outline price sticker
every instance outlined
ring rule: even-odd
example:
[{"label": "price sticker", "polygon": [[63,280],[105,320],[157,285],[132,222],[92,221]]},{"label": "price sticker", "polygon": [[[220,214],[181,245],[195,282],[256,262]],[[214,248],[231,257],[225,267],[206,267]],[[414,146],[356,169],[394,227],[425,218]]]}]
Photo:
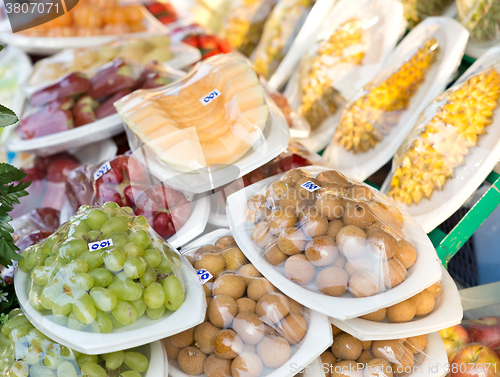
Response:
[{"label": "price sticker", "polygon": [[321,188],[320,186],[316,184],[311,181],[308,181],[304,183],[299,186],[310,192],[313,192]]},{"label": "price sticker", "polygon": [[199,101],[205,106],[207,105],[220,96],[222,94],[216,89],[215,89],[208,94],[200,99]]},{"label": "price sticker", "polygon": [[90,251],[95,251],[108,247],[113,246],[113,242],[112,239],[105,239],[107,240],[98,241],[91,243],[88,244],[88,247]]},{"label": "price sticker", "polygon": [[202,283],[203,284],[204,284],[210,280],[213,276],[208,270],[204,269],[200,269],[196,271],[199,278]]},{"label": "price sticker", "polygon": [[111,170],[111,167],[109,162],[107,162],[97,170],[94,174],[94,178],[95,182],[97,180],[106,173]]}]

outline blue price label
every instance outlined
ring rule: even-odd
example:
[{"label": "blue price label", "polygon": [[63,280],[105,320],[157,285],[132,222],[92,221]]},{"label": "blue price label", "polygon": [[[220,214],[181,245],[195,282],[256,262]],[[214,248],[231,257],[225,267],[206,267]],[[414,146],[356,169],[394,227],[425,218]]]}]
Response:
[{"label": "blue price label", "polygon": [[210,280],[213,276],[208,270],[204,269],[200,269],[196,271],[199,278],[202,283],[203,284],[204,284]]},{"label": "blue price label", "polygon": [[308,181],[304,183],[299,186],[310,192],[313,192],[321,188],[320,186],[316,184],[311,181]]},{"label": "blue price label", "polygon": [[215,89],[208,94],[200,99],[199,101],[205,106],[207,105],[220,96],[222,94],[216,89]]},{"label": "blue price label", "polygon": [[96,181],[106,173],[111,170],[111,167],[109,162],[107,162],[97,170],[94,174],[94,180]]},{"label": "blue price label", "polygon": [[91,243],[88,244],[88,247],[90,251],[94,251],[102,249],[108,247],[113,246],[113,242],[112,239],[105,239],[107,240],[98,241]]}]

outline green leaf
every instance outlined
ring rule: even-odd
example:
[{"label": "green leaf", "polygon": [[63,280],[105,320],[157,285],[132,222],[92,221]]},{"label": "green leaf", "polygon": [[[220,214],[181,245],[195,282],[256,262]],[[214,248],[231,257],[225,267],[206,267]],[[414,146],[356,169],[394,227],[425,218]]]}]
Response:
[{"label": "green leaf", "polygon": [[6,107],[0,104],[0,127],[4,127],[12,125],[17,123],[19,120],[17,116],[13,111]]},{"label": "green leaf", "polygon": [[23,258],[18,254],[15,252],[19,250],[13,243],[8,241],[4,239],[0,239],[0,262],[3,266],[7,266],[12,265],[12,260],[20,261]]},{"label": "green leaf", "polygon": [[0,45],[0,50],[1,52],[4,48],[4,46],[2,45]]},{"label": "green leaf", "polygon": [[0,163],[0,185],[3,185],[18,181],[20,181],[26,177],[26,173],[7,163]]}]

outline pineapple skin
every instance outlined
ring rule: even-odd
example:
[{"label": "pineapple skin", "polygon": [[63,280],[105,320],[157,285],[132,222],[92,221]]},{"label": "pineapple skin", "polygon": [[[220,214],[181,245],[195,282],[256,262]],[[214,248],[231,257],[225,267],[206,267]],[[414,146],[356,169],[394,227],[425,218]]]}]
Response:
[{"label": "pineapple skin", "polygon": [[376,146],[398,121],[399,113],[407,109],[411,99],[425,79],[427,73],[437,58],[439,47],[436,38],[429,38],[424,43],[409,60],[404,63],[398,70],[379,84],[370,84],[364,89],[368,92],[358,99],[347,109],[335,131],[333,142],[355,153],[364,153]]},{"label": "pineapple skin", "polygon": [[445,104],[439,108],[433,118],[429,120],[415,140],[411,143],[395,168],[388,194],[395,200],[407,205],[418,204],[422,198],[430,198],[435,190],[441,190],[447,180],[451,178],[455,168],[463,163],[471,147],[477,145],[479,136],[486,133],[486,129],[493,121],[493,112],[499,104],[500,88],[500,75],[494,67],[472,77],[456,88],[451,88],[436,100],[444,99],[447,95]]}]

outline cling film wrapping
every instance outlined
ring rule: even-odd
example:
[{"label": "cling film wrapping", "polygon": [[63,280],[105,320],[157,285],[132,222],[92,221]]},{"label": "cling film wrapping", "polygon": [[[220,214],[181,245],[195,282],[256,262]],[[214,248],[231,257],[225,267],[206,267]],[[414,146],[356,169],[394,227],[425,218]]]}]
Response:
[{"label": "cling film wrapping", "polygon": [[265,25],[260,42],[252,56],[252,61],[256,72],[262,75],[267,79],[271,77],[285,56],[305,21],[311,9],[314,4],[314,0],[281,0],[274,9]]},{"label": "cling film wrapping", "polygon": [[472,38],[479,42],[497,42],[500,36],[500,1],[496,0],[457,0],[458,16],[459,21],[470,31]]}]

